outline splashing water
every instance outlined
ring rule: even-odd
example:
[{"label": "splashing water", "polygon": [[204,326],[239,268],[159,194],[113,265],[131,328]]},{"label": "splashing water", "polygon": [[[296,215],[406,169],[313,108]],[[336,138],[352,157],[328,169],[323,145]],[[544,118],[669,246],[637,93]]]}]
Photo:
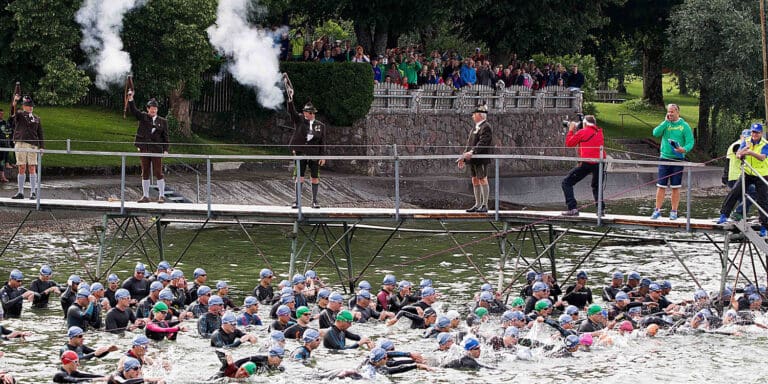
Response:
[{"label": "splashing water", "polygon": [[123,43],[120,37],[120,33],[123,27],[123,17],[128,11],[144,5],[147,0],[85,0],[76,14],[76,21],[81,25],[83,36],[81,47],[89,56],[90,64],[97,73],[95,84],[99,89],[106,89],[109,84],[119,84],[131,70],[131,60],[129,54],[123,50]]},{"label": "splashing water", "polygon": [[246,0],[219,0],[216,24],[207,29],[210,43],[223,54],[231,58],[227,67],[229,71],[240,84],[254,87],[257,91],[259,103],[266,108],[275,109],[284,101],[283,93],[279,85],[281,81],[278,58],[279,48],[275,46],[271,32],[250,26],[246,19],[248,5]]}]

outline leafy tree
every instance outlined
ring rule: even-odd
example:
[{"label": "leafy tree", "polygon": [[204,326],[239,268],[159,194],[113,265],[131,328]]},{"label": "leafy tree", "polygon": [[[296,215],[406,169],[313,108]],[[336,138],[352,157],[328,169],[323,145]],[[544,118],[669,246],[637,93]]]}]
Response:
[{"label": "leafy tree", "polygon": [[88,76],[83,70],[77,69],[75,63],[68,59],[61,56],[58,56],[49,61],[44,67],[45,76],[39,82],[40,87],[37,93],[37,98],[39,102],[50,105],[71,105],[77,103],[81,98],[87,94],[89,86],[91,82]]},{"label": "leafy tree", "polygon": [[759,12],[756,5],[724,0],[687,0],[673,11],[668,31],[670,42],[668,53],[669,60],[685,74],[688,87],[699,91],[699,116],[697,145],[713,154],[717,152],[713,139],[717,133],[716,123],[720,114],[725,113],[740,116],[754,117],[761,101],[761,58]]},{"label": "leafy tree", "polygon": [[603,15],[604,6],[620,3],[624,0],[596,0],[592,1],[568,0],[519,1],[514,0],[480,0],[472,13],[458,14],[458,29],[469,37],[486,42],[495,61],[505,63],[514,52],[520,57],[528,57],[535,53],[542,52],[546,54],[564,54],[577,52],[581,49],[583,41],[589,36],[590,29],[597,28],[607,23],[607,19]]},{"label": "leafy tree", "polygon": [[[7,84],[14,80],[20,80],[24,89],[28,89],[26,84],[35,83],[44,75],[37,93],[44,95],[40,102],[54,102],[58,104],[72,104],[82,96],[82,85],[87,86],[90,82],[84,84],[84,72],[75,69],[75,63],[82,59],[82,54],[78,47],[81,36],[80,30],[74,18],[74,14],[80,8],[81,0],[16,0],[7,3],[4,14],[0,18],[0,24],[3,28],[4,34],[0,47],[5,47],[10,41],[10,50],[5,50],[0,65],[9,71],[0,80]],[[9,23],[8,16],[12,17],[12,24]]]},{"label": "leafy tree", "polygon": [[130,53],[133,63],[134,83],[138,93],[148,98],[153,97],[163,98],[168,94],[169,108],[174,118],[178,123],[179,132],[185,136],[191,136],[190,100],[198,98],[203,81],[201,76],[215,61],[213,49],[209,44],[206,29],[215,22],[217,0],[164,0],[150,2],[126,16],[123,38],[126,50]]},{"label": "leafy tree", "polygon": [[606,8],[606,14],[611,21],[601,33],[603,40],[611,37],[632,40],[642,54],[643,75],[643,98],[653,105],[663,106],[662,72],[664,48],[667,43],[665,31],[670,21],[670,12],[674,5],[679,4],[683,0],[626,0],[624,4],[619,3]]}]

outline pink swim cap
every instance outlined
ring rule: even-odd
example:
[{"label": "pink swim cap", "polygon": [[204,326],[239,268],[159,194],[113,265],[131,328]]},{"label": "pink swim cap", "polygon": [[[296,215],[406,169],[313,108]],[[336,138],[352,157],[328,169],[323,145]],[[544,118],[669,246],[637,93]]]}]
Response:
[{"label": "pink swim cap", "polygon": [[619,328],[620,330],[628,332],[632,332],[634,328],[630,321],[626,320],[622,322],[621,321]]},{"label": "pink swim cap", "polygon": [[586,334],[582,334],[580,338],[580,343],[585,346],[591,346],[593,343],[593,338],[591,334],[589,333],[584,333]]}]

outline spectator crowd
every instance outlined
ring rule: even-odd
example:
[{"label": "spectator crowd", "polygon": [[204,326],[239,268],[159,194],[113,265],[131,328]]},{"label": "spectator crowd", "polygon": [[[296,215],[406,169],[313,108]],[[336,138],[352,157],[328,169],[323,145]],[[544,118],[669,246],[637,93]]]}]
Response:
[{"label": "spectator crowd", "polygon": [[442,53],[436,50],[427,54],[421,46],[412,46],[387,49],[384,55],[369,56],[360,45],[353,47],[350,40],[330,40],[326,35],[314,41],[305,39],[301,33],[296,33],[292,38],[285,32],[279,39],[280,59],[284,61],[295,61],[329,63],[344,62],[371,63],[375,83],[397,83],[408,89],[414,89],[426,84],[444,84],[458,89],[479,84],[492,87],[501,86],[501,80],[504,87],[521,86],[536,90],[548,86],[564,86],[578,91],[583,87],[585,80],[577,65],[572,65],[569,72],[562,63],[544,63],[540,68],[533,59],[519,61],[515,53],[506,65],[499,63],[494,63],[478,47],[469,57],[464,57],[455,50],[448,50]]}]

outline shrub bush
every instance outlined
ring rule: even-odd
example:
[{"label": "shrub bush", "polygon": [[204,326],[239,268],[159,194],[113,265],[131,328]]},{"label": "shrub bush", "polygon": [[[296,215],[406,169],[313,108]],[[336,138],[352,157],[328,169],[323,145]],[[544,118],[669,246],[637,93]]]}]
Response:
[{"label": "shrub bush", "polygon": [[365,63],[315,63],[285,62],[281,64],[281,71],[288,73],[295,90],[294,101],[298,110],[310,99],[323,117],[327,118],[328,123],[341,126],[350,126],[355,121],[365,116],[369,110],[373,100],[373,77],[370,65]]}]

